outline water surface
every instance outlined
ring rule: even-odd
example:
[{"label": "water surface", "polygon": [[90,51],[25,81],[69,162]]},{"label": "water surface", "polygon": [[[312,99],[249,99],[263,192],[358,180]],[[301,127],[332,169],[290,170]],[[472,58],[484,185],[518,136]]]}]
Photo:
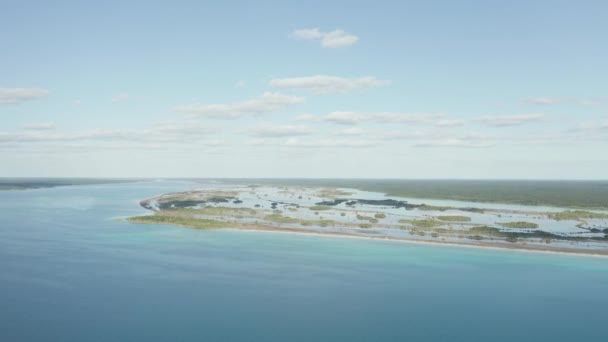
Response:
[{"label": "water surface", "polygon": [[132,225],[115,219],[145,212],[138,204],[138,200],[171,191],[181,191],[201,186],[192,182],[148,182],[67,187],[22,191],[0,191],[0,337],[1,341],[297,341],[395,341],[414,340],[437,341],[607,341],[608,332],[604,327],[608,305],[608,258],[573,256],[375,241],[355,239],[227,230],[201,231],[158,225]]}]

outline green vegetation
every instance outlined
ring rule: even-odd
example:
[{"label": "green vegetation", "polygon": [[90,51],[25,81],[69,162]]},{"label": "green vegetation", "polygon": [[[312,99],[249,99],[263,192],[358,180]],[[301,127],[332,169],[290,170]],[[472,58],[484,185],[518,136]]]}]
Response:
[{"label": "green vegetation", "polygon": [[[608,237],[598,237],[588,238],[577,236],[562,236],[539,230],[528,232],[502,231],[495,227],[483,226],[475,226],[465,230],[460,230],[448,228],[434,227],[428,223],[424,223],[413,228],[410,226],[402,226],[401,229],[408,230],[413,235],[425,236],[425,232],[429,233],[434,237],[440,237],[444,234],[449,235],[455,235],[459,238],[464,238],[476,240],[489,239],[503,239],[509,242],[517,242],[524,241],[531,238],[541,239],[544,243],[550,243],[554,241],[607,241]],[[405,223],[410,223],[411,221],[405,220],[401,220]]]},{"label": "green vegetation", "polygon": [[232,215],[243,214],[254,215],[258,212],[256,210],[249,208],[242,208],[220,207],[207,207],[203,208],[194,210],[198,213],[205,215],[213,215],[217,216],[228,215]]},{"label": "green vegetation", "polygon": [[324,198],[334,198],[344,196],[348,196],[352,195],[352,193],[334,188],[327,188],[321,190],[317,192],[317,196]]},{"label": "green vegetation", "polygon": [[467,230],[466,233],[471,234],[490,236],[499,236],[503,233],[498,229],[494,227],[482,226],[476,226]]},{"label": "green vegetation", "polygon": [[332,208],[328,206],[314,205],[316,206],[311,206],[309,209],[312,211],[320,211],[331,210]]},{"label": "green vegetation", "polygon": [[284,216],[280,214],[270,214],[272,215],[267,215],[264,217],[264,221],[265,220],[278,223],[300,223],[302,220],[295,218]]},{"label": "green vegetation", "polygon": [[[290,211],[297,211],[297,205],[278,202],[272,206],[273,210],[263,209],[257,210],[243,206],[232,207],[232,203],[244,203],[237,197],[231,198],[224,196],[228,193],[215,192],[206,196],[194,191],[184,193],[170,194],[160,197],[165,205],[179,203],[177,207],[163,208],[154,215],[130,218],[129,222],[144,223],[169,224],[202,229],[230,227],[247,227],[244,223],[230,222],[229,218],[248,218],[263,227],[267,226],[284,227],[288,229],[294,225],[327,227],[332,226],[367,229],[372,228],[383,219],[387,218],[387,213],[370,210],[349,211],[339,210],[333,214],[350,217],[345,223],[326,219],[332,217],[323,211],[332,209],[333,202],[343,203],[344,199],[320,202],[310,207],[302,206],[311,211],[305,219]],[[563,236],[540,230],[537,223],[521,221],[495,223],[493,227],[480,225],[472,223],[474,215],[467,212],[482,212],[484,210],[471,207],[457,207],[421,205],[420,210],[432,211],[461,210],[457,212],[415,213],[406,219],[399,220],[400,226],[388,223],[382,226],[408,230],[412,234],[445,239],[449,237],[478,240],[485,239],[516,242],[539,241],[547,243],[554,241],[608,241],[608,236],[585,237],[584,234]],[[580,227],[594,233],[600,233],[605,227],[602,223],[592,222],[588,223],[585,219],[608,219],[608,214],[579,210],[567,210],[559,213],[546,213],[530,212],[529,220],[540,217],[549,217],[556,220],[577,220]],[[510,210],[504,210],[502,221],[508,221]],[[191,206],[197,205],[203,208],[180,208],[180,206]],[[276,209],[277,203],[281,203],[284,212]],[[409,208],[417,206],[408,204],[399,208]],[[142,206],[151,205],[143,200]],[[389,199],[388,206],[396,199]],[[364,200],[359,198],[360,204],[364,204]],[[229,204],[220,204],[229,200]],[[317,216],[310,215],[313,211]],[[519,220],[526,219],[523,215]],[[356,221],[351,220],[356,215]],[[608,229],[603,231],[608,235]],[[223,216],[227,220],[220,220]],[[518,228],[519,230],[505,228]],[[205,217],[200,219],[195,217]]]},{"label": "green vegetation", "polygon": [[430,228],[440,226],[444,224],[445,223],[436,220],[430,219],[413,220],[401,219],[400,221],[399,219],[399,223],[409,224],[417,227],[424,228]]},{"label": "green vegetation", "polygon": [[471,218],[467,216],[454,215],[452,216],[438,216],[437,218],[442,221],[462,222],[470,222],[471,220]]},{"label": "green vegetation", "polygon": [[[389,196],[396,196],[416,198],[443,199],[479,202],[523,204],[528,205],[540,205],[592,209],[608,209],[608,181],[562,181],[516,180],[398,180],[362,179],[358,180],[348,179],[263,179],[255,182],[267,184],[278,184],[348,188],[385,193]],[[251,180],[243,179],[243,183],[250,184]]]},{"label": "green vegetation", "polygon": [[518,221],[516,222],[510,222],[496,223],[499,225],[503,227],[514,228],[522,228],[522,229],[526,228],[530,229],[534,229],[539,227],[539,225],[535,223],[522,221]]},{"label": "green vegetation", "polygon": [[550,213],[548,216],[553,219],[558,221],[563,220],[571,220],[592,219],[608,219],[608,214],[600,213],[595,213],[587,211],[575,210],[574,211],[570,210],[567,210],[562,212],[556,213]]},{"label": "green vegetation", "polygon": [[247,215],[251,216],[256,215],[257,211],[253,209],[249,208],[243,208],[221,207],[206,207],[202,208],[188,208],[170,209],[165,211],[172,212],[177,212],[189,214],[193,214],[213,216],[226,216]]},{"label": "green vegetation", "polygon": [[332,220],[307,220],[295,218],[284,216],[280,214],[272,214],[264,217],[264,220],[277,223],[300,224],[304,226],[312,226],[314,225],[324,227],[334,225],[337,223]]},{"label": "green vegetation", "polygon": [[336,222],[332,220],[318,220],[320,221],[315,221],[315,224],[320,226],[323,227],[332,226],[336,224]]},{"label": "green vegetation", "polygon": [[377,223],[379,222],[378,219],[374,218],[375,217],[366,216],[357,214],[356,218],[359,220],[365,220],[370,222],[371,223]]},{"label": "green vegetation", "polygon": [[425,211],[445,211],[453,208],[446,206],[436,206],[423,204],[418,207],[417,208],[417,209]]},{"label": "green vegetation", "polygon": [[482,214],[486,212],[482,209],[478,208],[459,208],[459,210],[474,213],[478,213]]},{"label": "green vegetation", "polygon": [[164,209],[162,210],[169,209],[181,209],[190,207],[194,207],[198,205],[201,205],[205,203],[205,201],[195,200],[174,200],[172,201],[162,202],[158,204],[160,209]]},{"label": "green vegetation", "polygon": [[81,178],[0,178],[0,190],[22,190],[44,188],[48,188],[60,186],[90,185],[95,184],[101,184],[122,183],[133,182],[136,180],[126,179],[103,179]]},{"label": "green vegetation", "polygon": [[144,224],[164,224],[175,225],[198,229],[204,229],[227,228],[235,225],[230,223],[216,220],[206,219],[198,219],[190,217],[159,214],[153,215],[149,215],[132,217],[126,219],[130,222]]}]

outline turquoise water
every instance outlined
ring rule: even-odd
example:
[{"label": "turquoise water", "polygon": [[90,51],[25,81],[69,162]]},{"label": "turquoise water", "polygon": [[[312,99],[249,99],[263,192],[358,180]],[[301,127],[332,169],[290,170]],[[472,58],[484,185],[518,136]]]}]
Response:
[{"label": "turquoise water", "polygon": [[168,226],[132,225],[115,219],[146,212],[137,205],[138,200],[165,192],[185,190],[196,185],[180,182],[142,182],[138,183],[68,187],[22,191],[0,191],[0,341],[422,341],[608,341],[608,331],[605,327],[608,316],[608,259],[600,258],[409,244],[405,243],[229,230],[199,231]]}]

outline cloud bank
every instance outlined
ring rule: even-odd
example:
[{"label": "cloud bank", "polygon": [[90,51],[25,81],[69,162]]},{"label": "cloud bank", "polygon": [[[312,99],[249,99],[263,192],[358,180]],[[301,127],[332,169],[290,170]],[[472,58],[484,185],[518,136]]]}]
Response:
[{"label": "cloud bank", "polygon": [[608,104],[608,96],[600,96],[596,97],[590,97],[586,98],[576,97],[532,97],[524,99],[524,103],[534,105],[550,106],[555,105],[566,105],[589,106],[596,106],[601,105]]},{"label": "cloud bank", "polygon": [[295,96],[286,95],[279,93],[266,92],[262,96],[240,102],[225,104],[201,104],[183,105],[175,107],[175,111],[195,117],[203,117],[217,119],[236,119],[245,116],[256,116],[275,112],[296,104],[303,103],[306,98]]},{"label": "cloud bank", "polygon": [[246,130],[245,132],[250,135],[263,138],[266,137],[283,137],[290,136],[305,135],[312,134],[312,131],[309,127],[301,125],[262,125]]},{"label": "cloud bank", "polygon": [[346,78],[334,76],[320,75],[313,75],[315,76],[288,78],[275,78],[270,81],[270,86],[277,88],[303,90],[319,95],[341,93],[347,93],[355,90],[359,90],[390,85],[392,81],[386,80],[380,80],[370,76],[353,78]]},{"label": "cloud bank", "polygon": [[39,88],[0,88],[0,104],[19,104],[25,102],[34,100],[46,97],[49,93],[49,91],[45,89]]},{"label": "cloud bank", "polygon": [[354,125],[364,122],[383,123],[399,123],[426,124],[440,126],[449,126],[460,125],[464,122],[460,120],[446,120],[444,113],[410,113],[388,112],[382,112],[368,113],[349,111],[333,111],[322,117],[309,116],[301,116],[297,118],[300,121],[324,121],[337,124]]},{"label": "cloud bank", "polygon": [[521,115],[501,116],[485,116],[478,119],[481,122],[488,125],[500,127],[509,126],[515,126],[522,125],[527,123],[536,122],[544,120],[546,116],[543,114],[519,114]]},{"label": "cloud bank", "polygon": [[324,32],[317,28],[311,28],[307,29],[302,29],[294,30],[290,35],[291,38],[299,40],[308,40],[319,41],[321,46],[324,48],[338,48],[347,47],[353,45],[359,41],[359,37],[355,35],[347,33],[344,30],[338,29],[328,32]]}]

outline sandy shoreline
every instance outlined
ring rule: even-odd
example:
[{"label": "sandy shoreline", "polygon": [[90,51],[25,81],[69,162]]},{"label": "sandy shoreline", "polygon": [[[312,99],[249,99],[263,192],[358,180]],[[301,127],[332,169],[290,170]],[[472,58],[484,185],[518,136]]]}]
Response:
[{"label": "sandy shoreline", "polygon": [[267,226],[262,226],[249,225],[245,226],[230,228],[221,228],[228,229],[246,231],[269,232],[298,234],[314,236],[322,236],[348,238],[359,239],[385,241],[391,241],[414,244],[447,246],[469,248],[476,248],[500,250],[506,250],[550,254],[575,255],[593,257],[608,257],[608,251],[595,250],[573,249],[559,247],[513,244],[511,245],[487,242],[482,242],[472,243],[453,241],[438,241],[402,238],[386,236],[363,236],[354,234],[334,232],[324,232],[298,229],[294,228]]},{"label": "sandy shoreline", "polygon": [[[523,245],[515,243],[511,245],[505,244],[486,242],[481,242],[471,243],[455,241],[437,241],[417,239],[411,239],[387,236],[365,236],[347,233],[314,231],[295,228],[255,225],[243,225],[227,228],[207,228],[210,229],[258,232],[283,233],[316,236],[347,238],[368,240],[387,241],[415,244],[458,247],[465,248],[477,248],[495,250],[507,250],[521,252],[527,252],[548,254],[569,255],[575,255],[589,257],[608,257],[608,250],[594,250],[532,245]],[[130,222],[134,224],[145,224],[168,225],[192,229],[201,229],[184,225],[163,223],[147,222]],[[124,222],[128,222],[127,218],[123,218]]]},{"label": "sandy shoreline", "polygon": [[296,234],[314,236],[334,237],[345,238],[397,242],[415,244],[458,247],[465,248],[477,248],[499,250],[508,250],[522,252],[528,252],[550,254],[573,255],[592,257],[608,257],[608,250],[586,249],[582,249],[536,245],[523,245],[519,243],[508,244],[478,241],[477,242],[445,241],[417,239],[412,239],[390,236],[366,236],[342,232],[327,232],[294,228],[265,225],[236,225],[233,227],[211,228],[204,228],[192,227],[187,225],[156,222],[133,222],[128,220],[128,218],[123,218],[119,220],[137,224],[144,224],[167,225],[192,229],[213,230],[219,229],[220,230],[226,229],[233,230],[255,232],[266,232]]}]

